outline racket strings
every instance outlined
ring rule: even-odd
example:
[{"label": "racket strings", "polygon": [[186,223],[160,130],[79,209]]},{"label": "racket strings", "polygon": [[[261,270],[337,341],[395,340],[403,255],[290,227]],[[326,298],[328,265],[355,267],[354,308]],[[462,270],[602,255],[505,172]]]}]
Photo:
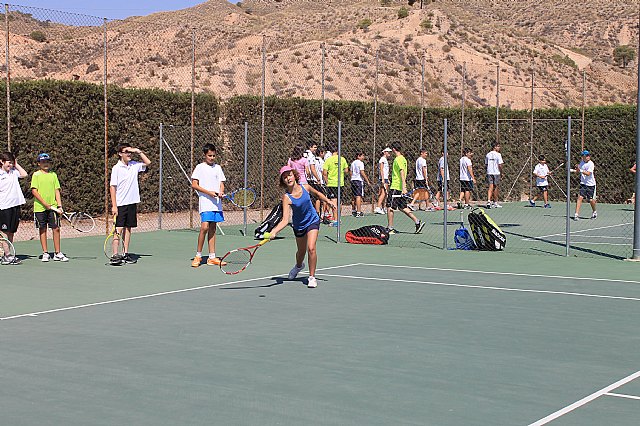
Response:
[{"label": "racket strings", "polygon": [[250,262],[251,258],[251,253],[247,250],[242,249],[238,249],[230,252],[225,255],[221,260],[222,264],[221,269],[227,273],[231,273],[238,272],[245,268]]},{"label": "racket strings", "polygon": [[235,204],[241,207],[247,207],[253,204],[256,199],[256,194],[252,190],[242,189],[237,191],[234,195],[233,200]]}]

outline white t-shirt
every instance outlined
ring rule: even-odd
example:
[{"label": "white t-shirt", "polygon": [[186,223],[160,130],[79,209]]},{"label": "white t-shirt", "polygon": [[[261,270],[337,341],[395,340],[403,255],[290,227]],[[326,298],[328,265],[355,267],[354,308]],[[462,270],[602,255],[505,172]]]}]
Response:
[{"label": "white t-shirt", "polygon": [[416,174],[416,180],[426,180],[427,176],[423,173],[423,168],[427,168],[427,163],[425,158],[419,157],[418,157],[416,161],[416,170],[415,168]]},{"label": "white t-shirt", "polygon": [[323,159],[325,161],[333,155],[330,151],[326,151],[326,152]]},{"label": "white t-shirt", "polygon": [[0,169],[0,210],[8,209],[20,205],[25,204],[25,199],[18,180],[20,177],[20,173],[17,169],[13,168],[8,172],[6,172],[2,169]]},{"label": "white t-shirt", "polygon": [[468,169],[468,166],[472,166],[472,162],[471,159],[466,156],[463,156],[460,160],[460,180],[463,181],[472,181],[472,178],[470,173]]},{"label": "white t-shirt", "polygon": [[443,177],[442,173],[446,173],[448,182],[450,179],[450,175],[448,165],[448,163],[446,167],[446,171],[445,170],[444,156],[443,156],[439,159],[438,164],[438,181],[442,181]]},{"label": "white t-shirt", "polygon": [[[218,193],[220,192],[221,182],[227,181],[220,165],[216,164],[209,165],[204,162],[197,165],[192,174],[191,178],[197,180],[200,186],[208,190]],[[222,211],[222,201],[220,197],[213,197],[207,194],[198,193],[199,195],[199,213],[210,211]]]},{"label": "white t-shirt", "polygon": [[110,182],[110,186],[116,186],[116,206],[122,206],[140,203],[140,197],[138,179],[138,174],[146,170],[146,166],[144,163],[131,160],[126,166],[121,160],[112,167]]},{"label": "white t-shirt", "polygon": [[361,160],[357,159],[352,162],[351,167],[351,180],[354,181],[363,181],[363,179],[361,175],[361,171],[364,170],[364,164]]},{"label": "white t-shirt", "polygon": [[323,158],[317,156],[316,158],[315,156],[315,168],[319,178],[319,182],[317,183],[323,184],[325,183],[323,177],[323,168],[324,162],[325,162]]},{"label": "white t-shirt", "polygon": [[317,180],[313,174],[313,172],[312,168],[317,171],[317,168],[315,168],[316,162],[316,156],[309,150],[308,150],[302,155],[307,159],[310,170],[310,174],[311,175],[307,176],[307,180],[311,182],[317,182]]},{"label": "white t-shirt", "polygon": [[381,179],[385,180],[389,179],[389,165],[388,160],[386,156],[382,156],[379,161],[378,164],[382,164],[383,166]]},{"label": "white t-shirt", "polygon": [[[536,174],[536,186],[548,186],[548,181],[547,177],[549,173],[549,169],[547,165],[548,164],[543,164],[539,163],[535,166],[534,171],[535,176]],[[543,178],[538,177],[543,175]]]},{"label": "white t-shirt", "polygon": [[499,165],[503,164],[504,162],[500,153],[496,151],[492,150],[487,154],[485,158],[485,162],[487,169],[487,175],[501,175]]},{"label": "white t-shirt", "polygon": [[581,173],[580,178],[582,184],[588,186],[596,186],[596,182],[595,177],[593,172],[595,167],[593,162],[591,160],[587,162],[581,161],[579,165],[580,172],[587,171],[592,173],[588,176]]}]

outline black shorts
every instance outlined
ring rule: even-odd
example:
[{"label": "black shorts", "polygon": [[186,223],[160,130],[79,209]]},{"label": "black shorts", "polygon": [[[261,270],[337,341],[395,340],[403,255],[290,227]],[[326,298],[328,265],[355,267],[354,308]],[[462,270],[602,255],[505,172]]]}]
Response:
[{"label": "black shorts", "polygon": [[473,181],[469,181],[461,180],[460,183],[461,188],[461,192],[472,191],[473,191]]},{"label": "black shorts", "polygon": [[328,187],[327,185],[326,190],[326,194],[327,198],[332,199],[337,199],[338,195],[338,187]]},{"label": "black shorts", "polygon": [[130,205],[118,206],[118,214],[116,218],[116,227],[122,227],[133,228],[137,227],[137,204],[128,204]]},{"label": "black shorts", "polygon": [[414,180],[414,189],[427,189],[427,187],[426,180]]},{"label": "black shorts", "polygon": [[320,193],[326,195],[326,190],[324,186],[316,182],[309,182],[309,185],[314,189]]},{"label": "black shorts", "polygon": [[387,207],[393,209],[398,210],[402,210],[408,207],[407,206],[408,200],[406,196],[403,196],[401,191],[394,189],[390,189],[387,199]]},{"label": "black shorts", "polygon": [[356,180],[352,180],[351,183],[351,187],[353,196],[356,197],[358,196],[363,197],[364,195],[364,186],[363,181]]},{"label": "black shorts", "polygon": [[588,201],[589,201],[595,198],[596,186],[587,186],[583,184],[580,184],[579,195],[581,196]]},{"label": "black shorts", "polygon": [[[438,190],[439,192],[443,192],[444,190],[444,185],[443,181],[439,180],[438,181]],[[448,181],[447,190],[450,190],[450,184]]]},{"label": "black shorts", "polygon": [[548,185],[544,185],[542,186],[537,186],[538,189],[540,193],[543,193],[548,191]]},{"label": "black shorts", "polygon": [[35,225],[37,229],[46,229],[48,225],[49,229],[55,229],[60,227],[60,217],[57,213],[52,210],[47,210],[42,212],[34,212],[34,219]]},{"label": "black shorts", "polygon": [[3,232],[14,233],[17,231],[19,223],[20,215],[20,206],[15,206],[9,208],[0,210],[0,228]]},{"label": "black shorts", "polygon": [[294,229],[294,233],[295,237],[299,238],[304,236],[311,230],[319,230],[320,226],[320,222],[318,221],[313,223],[307,227],[303,229],[299,230]]}]

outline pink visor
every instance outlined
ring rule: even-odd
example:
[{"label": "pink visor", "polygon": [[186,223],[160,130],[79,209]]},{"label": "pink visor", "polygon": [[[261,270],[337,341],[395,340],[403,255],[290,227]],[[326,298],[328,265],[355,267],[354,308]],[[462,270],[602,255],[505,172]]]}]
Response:
[{"label": "pink visor", "polygon": [[295,170],[294,169],[287,165],[285,165],[280,169],[279,173],[281,176],[284,172],[285,173]]}]

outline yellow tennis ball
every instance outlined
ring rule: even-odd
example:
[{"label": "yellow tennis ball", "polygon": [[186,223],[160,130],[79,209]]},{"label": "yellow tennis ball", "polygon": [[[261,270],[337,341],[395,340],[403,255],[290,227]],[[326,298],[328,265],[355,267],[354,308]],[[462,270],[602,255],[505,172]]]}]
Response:
[{"label": "yellow tennis ball", "polygon": [[271,234],[269,232],[265,232],[263,235],[263,239],[269,239],[271,238]]}]

